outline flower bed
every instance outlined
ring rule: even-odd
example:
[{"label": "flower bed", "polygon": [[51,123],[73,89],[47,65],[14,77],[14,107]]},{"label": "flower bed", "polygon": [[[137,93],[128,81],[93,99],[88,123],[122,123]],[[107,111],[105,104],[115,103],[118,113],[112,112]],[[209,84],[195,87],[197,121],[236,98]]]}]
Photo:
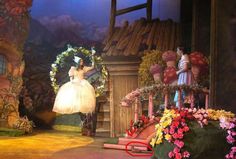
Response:
[{"label": "flower bed", "polygon": [[235,145],[236,131],[235,129],[236,119],[232,113],[221,110],[216,111],[211,109],[207,110],[201,109],[183,109],[179,110],[175,109],[170,110],[166,110],[160,120],[160,121],[156,126],[156,136],[152,139],[151,144],[153,147],[155,152],[154,153],[153,158],[160,159],[167,159],[171,158],[178,159],[186,158],[197,159],[220,159],[224,158],[231,159],[236,159],[236,149]]}]

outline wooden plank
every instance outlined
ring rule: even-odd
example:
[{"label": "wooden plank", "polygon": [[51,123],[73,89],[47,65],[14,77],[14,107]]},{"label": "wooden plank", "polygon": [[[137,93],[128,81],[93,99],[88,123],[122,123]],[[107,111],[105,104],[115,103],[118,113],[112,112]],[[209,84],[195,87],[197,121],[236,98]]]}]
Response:
[{"label": "wooden plank", "polygon": [[127,13],[137,10],[142,9],[147,7],[147,3],[143,3],[143,4],[136,5],[132,7],[125,8],[123,9],[117,10],[115,15],[117,16]]},{"label": "wooden plank", "polygon": [[159,21],[155,23],[157,23],[154,34],[154,36],[152,44],[152,46],[154,46],[156,47],[152,49],[158,49],[158,45],[157,44],[159,37],[160,32],[160,28]]},{"label": "wooden plank", "polygon": [[116,18],[115,20],[116,16],[115,18],[116,14],[117,0],[112,0],[111,3],[110,19],[109,34],[110,37],[114,31],[115,24]]},{"label": "wooden plank", "polygon": [[114,92],[113,88],[114,90],[113,83],[114,85],[113,81],[114,83],[113,78],[113,76],[110,76],[109,86],[110,96],[110,137],[115,137],[115,132],[114,125],[115,127],[114,112],[115,114],[114,110],[115,112],[114,105],[114,99],[113,101],[114,97]]},{"label": "wooden plank", "polygon": [[141,46],[142,38],[144,36],[141,36],[145,33],[146,23],[144,22],[141,26],[141,27],[138,32],[136,36],[132,47],[130,48],[132,56],[133,55],[138,55],[140,44]]},{"label": "wooden plank", "polygon": [[131,54],[135,55],[133,54],[135,54],[132,49],[135,42],[136,37],[137,37],[140,30],[144,21],[144,19],[140,19],[139,21],[138,19],[137,25],[132,29],[134,30],[131,36],[130,37],[129,42],[124,52],[124,55],[127,56]]},{"label": "wooden plank", "polygon": [[123,50],[123,53],[127,47],[127,46],[134,31],[134,29],[136,26],[138,22],[139,21],[136,21],[128,27],[125,31],[123,35],[122,33],[122,38],[121,36],[119,43],[118,41],[117,47],[119,50]]},{"label": "wooden plank", "polygon": [[153,23],[151,30],[149,33],[149,35],[146,43],[148,46],[148,50],[150,50],[152,46],[152,43],[155,33],[156,26],[159,25],[157,23]]},{"label": "wooden plank", "polygon": [[209,102],[210,102],[209,106],[211,107],[216,105],[216,95],[217,73],[217,56],[218,52],[217,47],[217,40],[218,36],[217,31],[217,15],[218,11],[217,6],[219,5],[217,0],[212,0],[211,3],[211,24],[210,41],[210,62],[211,60],[210,69],[210,89]]},{"label": "wooden plank", "polygon": [[114,35],[118,33],[117,32],[118,28],[115,28],[115,30],[113,34],[112,35],[108,35],[110,36],[109,39],[106,44],[104,48],[103,49],[104,52],[107,52],[111,46],[113,41],[113,37],[117,35]]},{"label": "wooden plank", "polygon": [[171,33],[170,45],[169,46],[171,51],[172,49],[174,52],[175,49],[174,40],[175,42],[176,32],[176,23],[172,23],[171,30],[172,30]]},{"label": "wooden plank", "polygon": [[150,21],[152,20],[152,0],[147,0],[147,7],[146,12],[147,20]]},{"label": "wooden plank", "polygon": [[165,41],[163,46],[163,50],[168,50],[171,48],[169,48],[172,31],[171,27],[172,25],[173,24],[171,20],[168,20],[166,24],[167,26],[166,25],[165,37]]},{"label": "wooden plank", "polygon": [[146,44],[148,37],[149,34],[151,30],[152,26],[154,23],[153,22],[149,22],[145,24],[147,25],[146,26],[142,34],[142,40],[141,44]]}]

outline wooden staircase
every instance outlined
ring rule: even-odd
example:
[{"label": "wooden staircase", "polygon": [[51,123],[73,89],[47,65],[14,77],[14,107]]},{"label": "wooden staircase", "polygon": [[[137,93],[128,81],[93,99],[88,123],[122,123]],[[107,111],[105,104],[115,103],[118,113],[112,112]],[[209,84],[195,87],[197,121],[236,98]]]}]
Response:
[{"label": "wooden staircase", "polygon": [[110,110],[109,99],[103,98],[105,99],[99,99],[98,104],[99,102],[97,114],[96,133],[96,136],[105,137],[110,137]]}]

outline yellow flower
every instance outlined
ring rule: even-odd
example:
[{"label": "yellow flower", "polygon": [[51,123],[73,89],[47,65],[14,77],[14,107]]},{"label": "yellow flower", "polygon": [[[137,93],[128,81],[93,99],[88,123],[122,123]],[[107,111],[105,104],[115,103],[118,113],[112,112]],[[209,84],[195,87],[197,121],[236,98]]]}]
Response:
[{"label": "yellow flower", "polygon": [[166,134],[165,137],[165,139],[169,141],[170,139],[171,141],[171,137],[172,138],[170,134]]}]

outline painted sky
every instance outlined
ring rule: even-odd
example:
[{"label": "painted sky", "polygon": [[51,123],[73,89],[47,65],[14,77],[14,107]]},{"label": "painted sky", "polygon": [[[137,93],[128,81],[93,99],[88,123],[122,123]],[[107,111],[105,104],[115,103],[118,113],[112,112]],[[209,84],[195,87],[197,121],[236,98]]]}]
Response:
[{"label": "painted sky", "polygon": [[[82,23],[94,23],[99,26],[102,27],[108,26],[109,20],[111,0],[33,0],[33,6],[31,10],[31,14],[33,18],[39,19],[46,16],[53,17],[63,15],[70,15],[74,19],[79,21]],[[161,19],[167,19],[169,18],[175,21],[179,21],[180,14],[179,13],[180,4],[180,0],[153,0],[153,17],[158,17]],[[124,20],[132,21],[146,15],[145,9],[120,16],[117,18],[118,23]],[[117,0],[118,9],[132,6],[138,4],[146,2],[146,0]]]}]

